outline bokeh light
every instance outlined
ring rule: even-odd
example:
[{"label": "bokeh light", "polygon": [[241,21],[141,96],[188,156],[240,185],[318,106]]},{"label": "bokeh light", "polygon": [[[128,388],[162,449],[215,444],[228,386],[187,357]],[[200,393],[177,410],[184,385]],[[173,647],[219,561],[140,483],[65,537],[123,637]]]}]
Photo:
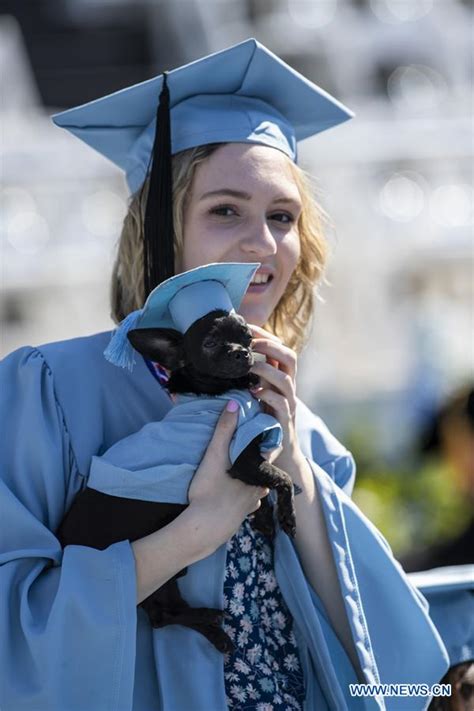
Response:
[{"label": "bokeh light", "polygon": [[46,244],[50,238],[50,229],[46,220],[39,212],[36,202],[33,197],[27,190],[20,188],[7,188],[2,191],[1,199],[2,211],[2,229],[9,244],[18,252],[25,255],[37,254]]},{"label": "bokeh light", "polygon": [[408,107],[412,110],[427,110],[435,108],[447,93],[447,84],[443,76],[430,67],[421,65],[398,66],[390,76],[387,82],[387,92],[391,100],[402,107]]},{"label": "bokeh light", "polygon": [[292,20],[297,24],[306,28],[320,28],[325,26],[332,22],[335,17],[338,7],[338,0],[318,0],[318,3],[313,0],[288,0],[288,12]]},{"label": "bokeh light", "polygon": [[92,235],[99,238],[109,238],[116,237],[120,232],[121,227],[126,210],[126,206],[123,199],[113,191],[107,190],[99,190],[87,196],[83,201],[81,208],[81,214],[83,222],[88,232]]},{"label": "bokeh light", "polygon": [[370,4],[373,12],[379,20],[389,23],[398,23],[408,21],[415,21],[427,15],[433,8],[433,0],[370,0]]},{"label": "bokeh light", "polygon": [[472,225],[474,220],[474,193],[472,187],[467,184],[453,184],[440,186],[433,191],[430,200],[430,213],[433,219],[440,224],[449,228],[462,227]]},{"label": "bokeh light", "polygon": [[407,171],[392,174],[382,187],[379,196],[379,210],[386,216],[393,220],[400,222],[408,222],[419,216],[423,209],[425,204],[425,182],[421,175],[414,172]]}]

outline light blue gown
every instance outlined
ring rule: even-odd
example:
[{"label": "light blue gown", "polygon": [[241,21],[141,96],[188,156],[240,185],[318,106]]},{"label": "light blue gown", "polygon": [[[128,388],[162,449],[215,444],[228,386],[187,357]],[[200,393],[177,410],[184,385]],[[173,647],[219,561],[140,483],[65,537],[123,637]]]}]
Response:
[{"label": "light blue gown", "polygon": [[[111,446],[153,421],[160,420],[172,405],[168,395],[156,383],[142,360],[131,374],[106,362],[102,354],[111,334],[98,335],[15,352],[2,362],[0,387],[2,406],[0,577],[0,708],[4,711],[226,711],[222,655],[199,633],[176,625],[153,631],[143,610],[137,609],[134,559],[129,541],[119,542],[102,551],[76,546],[60,547],[54,533],[78,491],[86,485],[93,457],[100,458]],[[384,539],[349,499],[354,480],[354,464],[351,456],[329,432],[322,421],[299,403],[296,423],[301,446],[311,463],[321,499],[345,605],[361,667],[368,682],[435,683],[443,676],[448,664],[444,647],[428,616],[424,599],[408,582]],[[322,604],[304,577],[294,545],[281,531],[275,537],[275,573],[284,598],[293,617],[307,686],[306,711],[381,709],[413,711],[427,707],[427,698],[351,699],[347,683],[356,680],[348,658],[329,625]],[[221,608],[225,554],[225,544],[211,556],[188,567],[188,574],[179,580],[182,593],[191,604]]]}]

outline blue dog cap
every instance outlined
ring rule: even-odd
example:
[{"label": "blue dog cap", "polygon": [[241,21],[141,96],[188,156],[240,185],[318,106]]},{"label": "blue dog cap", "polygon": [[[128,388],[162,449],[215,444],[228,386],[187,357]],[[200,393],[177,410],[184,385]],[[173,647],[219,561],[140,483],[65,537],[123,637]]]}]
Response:
[{"label": "blue dog cap", "polygon": [[[250,39],[171,71],[167,75],[170,96],[171,150],[173,154],[189,148],[212,143],[240,142],[266,145],[280,150],[296,161],[296,142],[335,126],[351,118],[354,114],[341,103],[292,68],[254,39]],[[124,170],[132,194],[141,186],[147,174],[155,135],[157,101],[163,84],[163,75],[53,116],[53,121],[78,137]]]},{"label": "blue dog cap", "polygon": [[261,263],[213,263],[181,273],[163,282],[151,292],[142,310],[142,314],[136,325],[137,328],[172,328],[184,333],[195,321],[216,309],[221,309],[229,313],[238,309],[249,285]]},{"label": "blue dog cap", "polygon": [[137,328],[170,328],[184,333],[195,321],[216,309],[221,309],[229,313],[238,310],[253,276],[261,263],[212,263],[176,275],[159,284],[149,295],[143,308],[133,312],[126,317],[114,332],[110,342],[104,353],[107,360],[115,365],[133,370],[134,361],[134,351],[127,338],[128,331]]},{"label": "blue dog cap", "polygon": [[474,659],[474,565],[463,565],[433,569],[428,571],[408,574],[409,579],[420,591],[429,603],[429,614],[438,630],[447,650],[451,666]]}]

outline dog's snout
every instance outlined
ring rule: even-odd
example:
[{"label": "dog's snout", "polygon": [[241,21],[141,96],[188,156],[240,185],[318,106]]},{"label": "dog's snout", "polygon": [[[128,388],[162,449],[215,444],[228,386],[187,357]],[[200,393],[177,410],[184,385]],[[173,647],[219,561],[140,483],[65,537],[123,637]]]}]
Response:
[{"label": "dog's snout", "polygon": [[241,348],[243,349],[238,349],[232,350],[229,355],[230,355],[231,359],[237,361],[242,361],[248,363],[250,362],[251,356],[248,350]]}]

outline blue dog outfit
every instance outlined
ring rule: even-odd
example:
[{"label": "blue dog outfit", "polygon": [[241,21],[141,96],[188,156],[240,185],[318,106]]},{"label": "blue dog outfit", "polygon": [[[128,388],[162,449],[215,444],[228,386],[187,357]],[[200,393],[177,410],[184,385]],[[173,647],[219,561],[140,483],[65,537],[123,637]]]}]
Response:
[{"label": "blue dog outfit", "polygon": [[[178,395],[174,405],[162,420],[145,425],[140,431],[119,442],[99,458],[93,458],[88,486],[111,495],[141,500],[156,501],[166,501],[170,503],[187,503],[187,492],[192,478],[204,455],[222,410],[231,398],[239,403],[238,425],[229,450],[231,464],[257,435],[264,434],[262,451],[269,451],[278,447],[281,442],[281,427],[273,417],[261,412],[259,404],[248,391],[231,390],[220,396],[192,395]],[[165,496],[170,498],[163,498],[163,485],[167,485]]]}]

